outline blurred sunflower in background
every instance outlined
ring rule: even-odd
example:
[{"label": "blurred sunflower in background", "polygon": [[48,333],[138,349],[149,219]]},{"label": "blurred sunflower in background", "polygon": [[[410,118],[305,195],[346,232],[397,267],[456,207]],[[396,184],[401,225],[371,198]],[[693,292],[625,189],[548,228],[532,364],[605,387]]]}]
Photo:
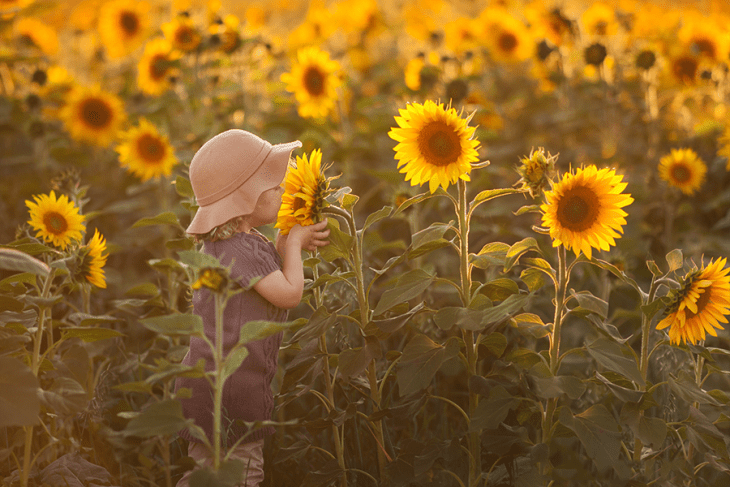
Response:
[{"label": "blurred sunflower in background", "polygon": [[305,118],[317,118],[326,117],[334,108],[337,97],[337,89],[342,83],[339,77],[341,69],[339,62],[330,59],[329,53],[316,47],[306,47],[297,51],[297,60],[293,65],[291,71],[282,74],[281,79],[286,85],[286,90],[294,94],[298,104],[298,114]]},{"label": "blurred sunflower in background", "polygon": [[149,4],[143,1],[123,0],[114,0],[106,3],[100,9],[98,28],[99,34],[105,49],[110,58],[122,58],[139,48],[147,37],[149,30]]},{"label": "blurred sunflower in background", "polygon": [[174,19],[169,22],[162,25],[161,28],[165,37],[170,43],[172,48],[185,52],[189,52],[194,50],[200,45],[202,38],[200,31],[194,24],[190,17],[183,15],[177,15]]},{"label": "blurred sunflower in background", "polygon": [[694,344],[706,338],[706,334],[717,336],[715,329],[722,329],[721,323],[729,323],[726,317],[730,312],[730,276],[727,275],[730,269],[725,267],[727,259],[723,258],[710,263],[701,269],[694,268],[683,278],[679,289],[671,290],[669,294],[670,302],[665,312],[665,316],[657,325],[658,330],[669,328],[668,334],[672,344],[679,344],[688,342]]},{"label": "blurred sunflower in background", "polygon": [[407,87],[414,91],[419,91],[423,88],[426,91],[430,90],[438,81],[442,71],[439,65],[440,61],[440,57],[436,51],[431,51],[427,54],[421,52],[407,63],[404,69],[404,80]]},{"label": "blurred sunflower in background", "polygon": [[618,33],[619,24],[614,11],[610,6],[602,2],[597,2],[592,4],[589,8],[585,10],[581,16],[581,24],[584,32],[590,35],[605,36],[611,36]]},{"label": "blurred sunflower in background", "polygon": [[232,14],[228,14],[223,18],[216,18],[209,28],[210,35],[217,40],[218,49],[230,54],[240,46],[242,42],[240,31],[240,22],[239,18]]},{"label": "blurred sunflower in background", "polygon": [[18,12],[33,2],[33,0],[0,0],[0,19],[7,19],[11,18]]},{"label": "blurred sunflower in background", "polygon": [[668,78],[673,82],[680,85],[695,85],[699,79],[700,67],[700,59],[696,56],[687,50],[679,51],[674,50],[675,52],[671,53],[667,64]]},{"label": "blurred sunflower in background", "polygon": [[686,195],[692,195],[699,189],[704,182],[707,170],[707,166],[692,149],[672,149],[669,154],[661,158],[658,166],[659,176],[671,186],[678,188]]},{"label": "blurred sunflower in background", "polygon": [[24,17],[16,20],[14,24],[14,31],[16,38],[39,49],[48,56],[52,56],[58,53],[59,45],[58,37],[55,30],[34,17]]},{"label": "blurred sunflower in background", "polygon": [[80,254],[81,258],[80,275],[93,285],[100,288],[107,288],[106,283],[105,272],[103,268],[106,263],[108,256],[106,253],[106,239],[95,229],[94,235],[90,241],[82,248]]},{"label": "blurred sunflower in background", "polygon": [[723,131],[718,140],[720,147],[718,151],[718,155],[726,158],[726,170],[730,172],[730,125],[727,125]]},{"label": "blurred sunflower in background", "polygon": [[126,114],[122,100],[115,95],[105,91],[98,87],[81,87],[77,86],[69,93],[67,103],[60,111],[60,116],[72,137],[77,140],[101,147],[108,147],[116,136],[121,126],[126,119]]},{"label": "blurred sunflower in background", "polygon": [[490,54],[496,61],[506,63],[518,63],[529,59],[535,51],[535,42],[525,24],[505,10],[498,8],[487,8],[480,16],[480,23],[484,29],[481,35],[485,40]]},{"label": "blurred sunflower in background", "polygon": [[53,190],[47,195],[33,195],[34,203],[28,200],[24,201],[29,209],[30,218],[28,222],[36,231],[36,237],[44,240],[63,250],[73,241],[80,241],[85,231],[84,221],[85,217],[79,213],[79,208],[62,193],[57,199]]},{"label": "blurred sunflower in background", "polygon": [[167,40],[163,38],[158,38],[148,42],[145,46],[143,54],[137,66],[137,83],[140,90],[149,95],[159,95],[170,89],[171,85],[170,79],[178,74],[177,61],[181,56],[180,52],[173,49],[171,43]]},{"label": "blurred sunflower in background", "polygon": [[172,173],[172,169],[178,161],[174,154],[174,150],[166,136],[160,134],[156,127],[145,119],[140,119],[138,126],[120,134],[121,143],[115,149],[119,155],[120,165],[136,176],[143,182],[153,178],[166,177]]},{"label": "blurred sunflower in background", "polygon": [[682,45],[686,46],[689,52],[694,55],[714,63],[727,60],[730,49],[730,39],[726,30],[722,28],[711,18],[702,16],[697,13],[693,15],[689,13],[683,17],[683,23],[677,34],[678,39]]},{"label": "blurred sunflower in background", "polygon": [[459,55],[467,51],[473,52],[478,50],[482,43],[481,38],[482,29],[479,20],[466,17],[460,17],[449,22],[444,25],[444,43],[446,48]]},{"label": "blurred sunflower in background", "polygon": [[575,173],[566,173],[559,182],[554,184],[551,190],[545,193],[546,203],[540,207],[543,212],[542,221],[548,227],[554,248],[562,244],[569,250],[573,250],[576,256],[582,251],[589,260],[592,256],[592,248],[608,250],[615,245],[615,239],[620,238],[627,213],[621,209],[635,201],[629,194],[622,194],[628,183],[622,181],[623,176],[615,174],[614,170],[606,168],[598,170],[593,164],[585,168],[578,168]]},{"label": "blurred sunflower in background", "polygon": [[285,192],[282,197],[282,203],[277,218],[275,228],[280,229],[282,235],[286,235],[297,224],[304,226],[313,224],[322,220],[322,209],[328,205],[325,199],[330,192],[330,181],[337,178],[326,178],[324,172],[329,166],[322,168],[321,161],[322,155],[321,150],[315,149],[309,155],[297,156],[295,162],[289,166],[284,183]]},{"label": "blurred sunflower in background", "polygon": [[525,6],[524,13],[534,37],[537,39],[545,39],[555,46],[560,46],[573,40],[574,30],[573,21],[565,16],[559,8],[551,8],[542,1],[536,0]]},{"label": "blurred sunflower in background", "polygon": [[411,186],[420,185],[428,182],[432,194],[440,185],[445,190],[459,179],[470,181],[471,162],[477,162],[479,158],[477,150],[479,142],[473,139],[475,127],[468,127],[468,120],[461,117],[454,108],[444,108],[443,104],[438,104],[428,99],[424,104],[414,103],[409,104],[406,109],[399,109],[400,115],[395,117],[398,126],[391,129],[388,135],[399,143],[394,148],[400,172],[406,174],[405,181],[411,181]]}]

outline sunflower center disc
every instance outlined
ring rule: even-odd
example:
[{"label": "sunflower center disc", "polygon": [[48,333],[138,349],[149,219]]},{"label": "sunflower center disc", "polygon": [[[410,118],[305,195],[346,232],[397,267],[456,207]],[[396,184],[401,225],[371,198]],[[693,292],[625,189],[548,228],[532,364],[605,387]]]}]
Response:
[{"label": "sunflower center disc", "polygon": [[112,117],[111,108],[102,100],[94,98],[91,98],[84,101],[81,108],[81,115],[84,122],[93,128],[101,129],[107,127]]},{"label": "sunflower center disc", "polygon": [[689,181],[691,174],[690,170],[686,166],[681,164],[677,164],[672,167],[672,178],[679,183],[684,183]]},{"label": "sunflower center disc", "polygon": [[596,196],[589,188],[581,187],[577,187],[567,192],[558,204],[557,215],[560,224],[567,229],[578,232],[590,228],[595,221],[598,211],[598,202]]},{"label": "sunflower center disc", "polygon": [[127,11],[122,13],[120,17],[120,24],[125,33],[129,36],[132,36],[137,33],[139,26],[139,20],[136,14]]},{"label": "sunflower center disc", "polygon": [[698,64],[696,60],[690,57],[684,57],[675,61],[673,65],[673,71],[675,75],[679,80],[684,81],[691,81],[695,80]]},{"label": "sunflower center disc", "polygon": [[164,77],[167,71],[168,61],[165,55],[156,55],[152,60],[150,64],[150,75],[153,79],[158,80]]},{"label": "sunflower center disc", "polygon": [[714,59],[716,53],[714,44],[710,40],[706,39],[696,39],[692,44],[692,51],[698,54],[703,54],[708,56]]},{"label": "sunflower center disc", "polygon": [[60,214],[56,212],[49,212],[43,216],[43,222],[47,230],[51,233],[56,235],[60,235],[64,233],[68,228],[68,224],[65,218]]},{"label": "sunflower center disc", "polygon": [[517,44],[517,39],[513,34],[509,33],[503,33],[499,38],[499,45],[502,50],[506,52],[510,52],[516,48]]},{"label": "sunflower center disc", "polygon": [[149,134],[144,134],[138,139],[137,144],[138,153],[146,162],[153,163],[159,163],[164,155],[164,148],[157,138]]},{"label": "sunflower center disc", "polygon": [[324,88],[325,82],[324,77],[320,70],[315,67],[311,67],[307,69],[304,75],[304,84],[307,91],[310,95],[315,96],[321,96],[324,92]]},{"label": "sunflower center disc", "polygon": [[295,197],[292,206],[293,213],[294,213],[299,210],[306,207],[306,201],[303,199],[299,197]]},{"label": "sunflower center disc", "polygon": [[693,313],[690,309],[686,309],[686,319],[690,319],[702,313],[705,307],[711,300],[709,288],[705,288],[703,293],[702,292],[697,300],[696,304],[697,308],[697,313]]},{"label": "sunflower center disc", "polygon": [[182,45],[186,45],[192,42],[193,38],[191,30],[188,28],[181,28],[176,31],[175,39],[178,43]]},{"label": "sunflower center disc", "polygon": [[437,166],[446,166],[456,161],[460,154],[460,144],[458,136],[452,128],[441,122],[432,122],[423,128],[418,138],[418,146],[421,153],[427,163]]},{"label": "sunflower center disc", "polygon": [[601,35],[607,35],[608,25],[609,24],[605,21],[599,21],[595,26],[596,34]]}]

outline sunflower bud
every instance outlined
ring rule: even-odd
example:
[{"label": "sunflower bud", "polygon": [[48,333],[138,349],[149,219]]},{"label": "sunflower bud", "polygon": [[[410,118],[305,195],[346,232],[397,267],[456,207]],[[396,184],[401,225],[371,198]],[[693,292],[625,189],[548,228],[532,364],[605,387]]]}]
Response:
[{"label": "sunflower bud", "polygon": [[205,286],[215,292],[221,292],[226,288],[228,281],[223,269],[215,268],[202,268],[197,280],[191,286],[195,291]]},{"label": "sunflower bud", "polygon": [[532,198],[537,198],[549,184],[549,182],[555,174],[555,164],[559,155],[552,155],[548,152],[546,157],[544,148],[541,147],[536,150],[532,150],[530,155],[521,159],[521,165],[516,169],[521,178],[518,182],[521,186],[521,190],[526,190]]}]

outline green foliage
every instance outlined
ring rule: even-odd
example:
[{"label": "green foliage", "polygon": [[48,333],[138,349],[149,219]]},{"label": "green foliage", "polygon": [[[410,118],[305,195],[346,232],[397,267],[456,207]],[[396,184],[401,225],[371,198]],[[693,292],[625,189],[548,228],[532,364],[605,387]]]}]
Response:
[{"label": "green foliage", "polygon": [[[360,486],[460,485],[468,487],[558,485],[725,485],[730,468],[730,404],[727,330],[696,344],[673,345],[656,327],[685,273],[704,258],[729,255],[730,187],[719,135],[727,98],[727,74],[722,66],[709,67],[694,84],[670,85],[658,67],[638,70],[633,59],[638,44],[617,52],[591,76],[578,49],[588,37],[550,48],[546,58],[505,66],[483,51],[453,52],[439,25],[427,41],[405,40],[413,18],[388,25],[379,11],[357,32],[341,32],[316,44],[334,43],[333,57],[350,57],[335,117],[309,120],[296,115],[295,97],[283,92],[279,82],[291,48],[246,30],[233,54],[218,52],[207,30],[202,44],[174,64],[181,69],[172,89],[156,97],[141,93],[135,83],[139,53],[107,63],[104,49],[81,56],[77,47],[92,44],[70,31],[68,50],[80,79],[95,79],[122,98],[130,124],[144,117],[168,135],[179,162],[171,175],[142,182],[119,166],[117,146],[97,147],[75,139],[55,115],[69,99],[66,87],[39,84],[28,76],[58,62],[27,45],[2,54],[0,202],[8,223],[0,232],[0,483],[12,485],[60,485],[59,474],[71,469],[79,482],[126,486],[173,485],[193,464],[178,433],[183,428],[211,447],[201,429],[183,417],[180,401],[192,391],[173,388],[176,377],[201,378],[220,389],[249,356],[247,344],[282,331],[285,338],[273,387],[277,392],[274,421],[248,424],[253,430],[272,425],[277,431],[265,450],[267,485]],[[304,153],[320,147],[344,183],[326,198],[330,244],[304,258],[305,294],[286,322],[254,321],[241,328],[237,343],[211,363],[182,364],[192,339],[216,346],[192,308],[191,287],[206,269],[229,272],[184,232],[198,207],[188,173],[192,156],[211,136],[233,127],[249,130],[274,143],[302,140]],[[553,244],[541,218],[544,196],[519,189],[514,165],[531,147],[544,146],[560,154],[559,173],[586,164],[617,168],[634,200],[623,232],[609,251],[595,251],[591,260]],[[386,136],[404,102],[443,99],[463,108],[489,162],[474,164],[468,178],[432,192],[408,185],[393,158],[393,140]],[[24,201],[52,189],[71,198],[85,216],[86,237],[98,228],[107,238],[106,289],[93,288],[79,276],[82,241],[61,250],[35,236]],[[697,195],[682,195],[659,179],[655,167],[661,155],[678,146],[692,146],[708,164],[708,178]],[[196,470],[191,486],[236,486],[246,465],[226,458],[227,445],[218,452],[219,466]],[[420,72],[421,89],[411,90],[401,79],[410,54],[399,51],[402,44],[444,56]],[[226,286],[216,296],[219,310],[239,289]],[[54,7],[33,2],[21,14],[28,17]],[[464,81],[467,93],[459,101],[449,88]],[[8,17],[0,27],[10,33],[15,22]],[[396,35],[374,44],[378,31]],[[274,241],[277,230],[269,226],[260,229]],[[209,17],[191,6],[193,20]],[[561,22],[573,12],[552,11]],[[639,21],[628,8],[621,16]]]}]

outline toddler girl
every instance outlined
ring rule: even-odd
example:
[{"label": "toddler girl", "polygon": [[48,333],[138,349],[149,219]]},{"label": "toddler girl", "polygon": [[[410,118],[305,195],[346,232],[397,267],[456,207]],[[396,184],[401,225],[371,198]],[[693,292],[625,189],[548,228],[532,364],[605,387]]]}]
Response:
[{"label": "toddler girl", "polygon": [[[225,354],[237,343],[241,327],[251,320],[286,321],[289,309],[299,305],[304,283],[301,249],[313,250],[327,244],[326,221],[304,227],[297,225],[285,236],[278,236],[276,246],[254,227],[276,222],[284,190],[282,186],[292,149],[302,146],[300,141],[274,145],[246,131],[233,129],[217,135],[204,144],[193,157],[189,170],[191,183],[200,208],[186,231],[204,244],[201,251],[217,257],[224,266],[231,267],[231,277],[246,289],[253,278],[260,278],[252,287],[230,297],[224,311],[222,337],[215,337],[215,311],[213,295],[204,286],[193,292],[193,312],[203,318],[205,334],[211,342],[222,339]],[[248,432],[246,428],[234,422],[239,419],[245,421],[270,420],[274,404],[270,384],[276,370],[282,333],[247,344],[249,355],[225,383],[223,393],[223,444],[229,447]],[[192,390],[192,397],[181,400],[184,414],[204,430],[212,443],[213,417],[213,392],[205,378],[177,378],[174,389],[185,387]],[[247,466],[240,485],[257,486],[263,479],[263,438],[275,432],[271,426],[251,432],[235,450],[230,458],[242,460]],[[200,358],[206,359],[206,371],[213,368],[212,351],[202,339],[191,337],[190,350],[181,363],[194,366]],[[185,429],[180,435],[189,441],[188,453],[200,466],[213,464],[212,454]],[[191,470],[178,482],[177,487],[188,487]]]}]

